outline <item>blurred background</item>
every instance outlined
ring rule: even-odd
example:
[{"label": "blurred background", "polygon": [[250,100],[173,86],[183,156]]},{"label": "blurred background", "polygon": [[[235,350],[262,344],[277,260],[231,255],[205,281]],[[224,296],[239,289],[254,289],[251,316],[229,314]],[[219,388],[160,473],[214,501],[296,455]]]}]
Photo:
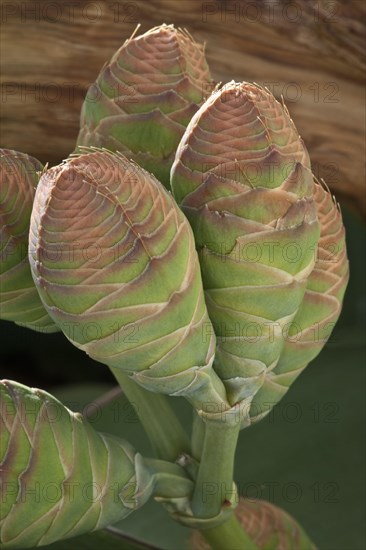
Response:
[{"label": "blurred background", "polygon": [[[1,146],[26,152],[51,165],[57,164],[73,150],[78,130],[80,108],[86,91],[104,64],[141,23],[140,33],[164,22],[187,28],[198,42],[206,42],[206,54],[215,81],[248,80],[267,86],[279,100],[282,96],[309,150],[315,175],[325,179],[341,205],[346,227],[351,275],[341,319],[321,355],[311,363],[270,417],[241,434],[242,460],[237,465],[236,477],[242,495],[271,500],[290,512],[306,527],[321,550],[364,550],[364,489],[365,451],[364,445],[365,391],[365,153],[365,3],[361,1],[219,1],[203,2],[194,0],[108,1],[4,1],[0,2],[1,34]],[[77,350],[60,334],[42,335],[1,321],[0,376],[49,390],[79,410],[112,387],[114,381],[106,368],[94,362]],[[166,522],[163,512],[152,502],[148,515],[133,515],[119,528],[132,539],[124,544],[124,548],[134,547],[132,540],[142,539],[151,547],[182,550],[187,544],[187,532],[171,521]],[[124,436],[133,439],[140,450],[149,449],[136,419],[121,396],[92,418],[98,428],[121,434],[121,420]],[[190,410],[176,398],[173,403],[188,420]],[[85,547],[92,548],[92,539],[85,539]],[[102,543],[113,549],[112,538]]]}]

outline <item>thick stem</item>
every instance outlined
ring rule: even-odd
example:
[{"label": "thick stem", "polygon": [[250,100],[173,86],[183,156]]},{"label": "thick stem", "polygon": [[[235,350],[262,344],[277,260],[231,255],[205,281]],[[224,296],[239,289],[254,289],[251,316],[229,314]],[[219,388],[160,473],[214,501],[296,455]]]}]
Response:
[{"label": "thick stem", "polygon": [[195,516],[203,518],[209,518],[218,515],[225,500],[229,500],[233,495],[233,477],[235,452],[240,429],[240,422],[235,423],[205,420],[206,425],[203,449],[195,490],[192,502],[192,510]]},{"label": "thick stem", "polygon": [[190,453],[190,445],[188,436],[169,404],[165,396],[144,389],[131,379],[119,369],[111,369],[113,373],[128,399],[134,407],[144,429],[158,458],[174,462],[182,452]]},{"label": "thick stem", "polygon": [[258,550],[258,548],[252,540],[243,529],[240,525],[236,517],[233,514],[226,522],[216,527],[209,529],[201,530],[201,533],[210,545],[213,550],[221,550],[225,549],[236,550]]}]

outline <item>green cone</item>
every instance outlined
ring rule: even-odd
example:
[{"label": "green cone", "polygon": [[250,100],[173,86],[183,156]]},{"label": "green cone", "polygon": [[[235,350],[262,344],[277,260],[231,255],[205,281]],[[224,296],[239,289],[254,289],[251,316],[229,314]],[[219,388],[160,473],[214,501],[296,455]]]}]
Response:
[{"label": "green cone", "polygon": [[2,548],[26,548],[46,545],[56,541],[99,529],[121,520],[146,502],[153,490],[153,478],[149,478],[148,469],[144,468],[141,458],[127,442],[109,435],[97,433],[80,414],[71,412],[52,396],[44,391],[33,389],[11,381],[0,381],[0,465],[2,473],[2,498],[0,516],[0,543]]},{"label": "green cone", "polygon": [[[308,299],[304,292],[316,276],[315,261],[320,232],[317,209],[319,191],[313,180],[308,154],[286,109],[267,91],[254,84],[232,82],[213,94],[194,116],[181,141],[171,173],[171,183],[174,196],[189,220],[193,229],[200,261],[207,306],[217,337],[217,347],[214,368],[224,382],[231,403],[250,402],[257,391],[259,401],[253,404],[250,413],[252,419],[261,417],[270,410],[268,404],[277,402],[301,368],[319,352],[324,342],[306,343],[307,350],[301,357],[296,350],[291,359],[293,346],[287,344],[294,322],[299,323],[305,338],[313,319],[304,309]],[[346,281],[345,275],[336,298],[337,304],[332,298],[333,313],[332,322],[338,317]],[[317,316],[322,320],[330,313],[320,298]],[[314,283],[322,294],[327,290],[319,282]],[[348,271],[345,263],[340,271]],[[302,349],[299,342],[295,350]]]},{"label": "green cone", "polygon": [[199,410],[203,402],[215,399],[217,390],[225,400],[225,390],[212,368],[215,339],[206,308],[194,238],[189,224],[171,196],[153,176],[119,154],[97,151],[70,159],[44,173],[38,185],[31,223],[31,267],[36,285],[46,309],[72,343],[95,359],[114,369],[120,369],[150,391],[175,395],[182,395],[194,400]]},{"label": "green cone", "polygon": [[81,112],[80,131],[76,145],[104,147],[112,151],[122,152],[128,159],[133,159],[159,179],[165,186],[169,187],[169,174],[177,146],[191,118],[212,88],[210,75],[202,46],[194,41],[187,31],[176,29],[171,25],[164,25],[154,28],[142,35],[128,39],[103,68],[96,81],[89,89]]},{"label": "green cone", "polygon": [[311,360],[315,358],[324,346],[332,331],[341,313],[343,298],[349,278],[349,266],[346,249],[345,234],[341,213],[337,204],[327,188],[316,182],[314,195],[321,232],[318,244],[316,262],[307,282],[307,288],[300,309],[286,332],[284,346],[278,363],[271,373],[266,378],[264,384],[253,399],[251,413],[252,417],[257,420],[266,414],[269,402],[273,405],[280,400],[289,387]]},{"label": "green cone", "polygon": [[40,300],[31,275],[28,258],[28,239],[29,225],[36,185],[43,167],[39,161],[23,153],[5,149],[0,149],[0,221],[1,225],[0,244],[1,265],[0,272],[0,319],[9,320],[32,329],[44,332],[53,332],[59,330],[47,314]]}]

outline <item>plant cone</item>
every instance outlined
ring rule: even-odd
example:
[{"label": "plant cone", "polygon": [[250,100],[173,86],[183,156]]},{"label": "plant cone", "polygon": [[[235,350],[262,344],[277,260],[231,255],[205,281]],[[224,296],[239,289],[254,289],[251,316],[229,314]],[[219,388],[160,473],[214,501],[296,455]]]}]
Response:
[{"label": "plant cone", "polygon": [[169,174],[177,146],[190,120],[212,87],[210,75],[202,46],[194,41],[187,31],[165,24],[154,28],[142,35],[128,39],[103,68],[96,81],[89,89],[81,112],[80,131],[76,145],[104,147],[112,151],[122,152],[127,158],[134,160],[154,175],[169,189]]},{"label": "plant cone", "polygon": [[80,414],[71,412],[50,394],[41,390],[33,389],[11,381],[0,381],[0,388],[0,461],[2,473],[2,502],[0,516],[0,538],[1,548],[26,548],[47,545],[58,540],[75,536],[105,527],[122,519],[146,502],[152,492],[152,481],[146,474],[138,455],[129,443],[113,436],[96,432]]},{"label": "plant cone", "polygon": [[212,368],[215,339],[205,304],[198,260],[191,227],[172,197],[154,177],[121,155],[103,151],[94,151],[68,160],[43,174],[38,186],[31,224],[31,264],[34,280],[46,309],[72,343],[92,357],[117,371],[122,371],[148,390],[173,395],[183,395],[197,401],[195,407],[200,408],[203,402],[215,399],[217,382],[221,400],[225,398],[225,390]]},{"label": "plant cone", "polygon": [[284,395],[289,387],[309,363],[313,359],[319,354],[330,336],[342,310],[343,299],[349,278],[349,263],[347,257],[345,237],[345,231],[340,210],[334,199],[326,186],[316,183],[314,195],[321,231],[317,249],[317,256],[314,268],[309,276],[303,301],[297,314],[287,330],[283,349],[277,365],[253,399],[251,413],[253,419],[260,419],[266,409],[266,404],[270,398],[272,407]]},{"label": "plant cone", "polygon": [[[286,109],[267,91],[254,84],[232,82],[214,93],[193,117],[178,148],[171,174],[172,192],[193,227],[200,262],[207,306],[217,337],[217,344],[214,368],[225,384],[230,403],[250,403],[260,389],[259,399],[250,408],[250,421],[261,418],[283,395],[299,370],[319,352],[325,340],[309,343],[306,335],[313,320],[306,306],[314,284],[318,290],[316,319],[336,321],[341,308],[341,301],[347,278],[347,265],[341,228],[334,230],[328,219],[334,217],[341,225],[341,219],[335,206],[323,216],[320,210],[324,192],[314,182],[308,154]],[[335,235],[342,249],[339,259],[342,282],[328,308],[320,304],[330,302],[319,297],[319,293],[326,293],[325,282],[331,280],[323,271],[332,269],[329,263],[322,267],[322,275],[318,278],[317,247],[328,237],[319,234],[323,218],[327,220],[323,230],[331,238]],[[307,343],[307,350],[296,362],[297,353],[289,341],[296,320]]]},{"label": "plant cone", "polygon": [[28,236],[30,219],[35,191],[43,166],[38,160],[23,153],[6,149],[0,149],[0,218],[1,222],[0,249],[1,260],[0,279],[0,319],[12,321],[19,325],[44,332],[54,332],[58,330],[43,306],[33,282],[28,259]]}]

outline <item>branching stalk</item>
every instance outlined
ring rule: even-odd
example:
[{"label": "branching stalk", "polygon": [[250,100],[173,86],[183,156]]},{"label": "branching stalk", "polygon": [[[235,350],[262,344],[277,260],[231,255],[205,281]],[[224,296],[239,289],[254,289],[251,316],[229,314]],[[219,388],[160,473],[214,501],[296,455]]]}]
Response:
[{"label": "branching stalk", "polygon": [[218,515],[224,502],[232,498],[234,489],[233,482],[233,476],[235,453],[240,427],[240,422],[232,423],[221,421],[206,421],[205,436],[199,471],[192,503],[193,514],[203,518],[209,518]]}]

